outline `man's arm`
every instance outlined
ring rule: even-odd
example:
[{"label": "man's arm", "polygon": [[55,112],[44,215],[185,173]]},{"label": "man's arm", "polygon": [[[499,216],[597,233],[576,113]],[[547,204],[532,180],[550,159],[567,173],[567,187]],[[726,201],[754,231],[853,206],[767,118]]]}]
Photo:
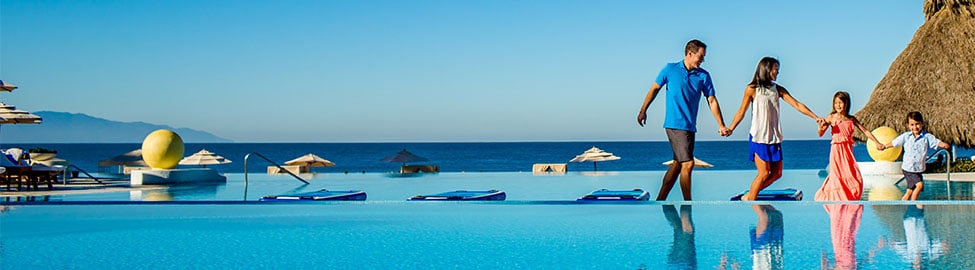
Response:
[{"label": "man's arm", "polygon": [[662,87],[658,83],[654,82],[645,97],[645,99],[639,112],[637,118],[638,123],[641,127],[645,126],[647,117],[646,112],[650,105],[653,101],[659,92]]},{"label": "man's arm", "polygon": [[723,120],[723,118],[718,101],[715,96],[709,96],[707,98],[710,109],[720,127],[719,128],[719,134],[722,136],[727,136],[731,134],[731,130],[727,128]]}]

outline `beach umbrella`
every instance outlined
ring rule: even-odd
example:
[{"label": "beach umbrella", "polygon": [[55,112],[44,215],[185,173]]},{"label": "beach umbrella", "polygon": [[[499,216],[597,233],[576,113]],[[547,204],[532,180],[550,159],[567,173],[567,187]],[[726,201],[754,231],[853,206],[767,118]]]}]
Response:
[{"label": "beach umbrella", "polygon": [[17,110],[14,106],[10,105],[0,102],[0,125],[9,124],[39,124],[43,121],[41,117],[22,110]]},{"label": "beach umbrella", "polygon": [[202,165],[205,169],[206,165],[221,164],[231,163],[230,160],[216,154],[205,149],[203,149],[198,152],[184,158],[177,164],[182,165]]},{"label": "beach umbrella", "polygon": [[18,88],[17,86],[5,81],[1,80],[0,81],[0,91],[5,91],[10,92]]},{"label": "beach umbrella", "polygon": [[[710,168],[714,167],[713,165],[707,162],[701,160],[695,157],[694,158],[694,168]],[[669,166],[674,163],[674,160],[669,160],[671,161],[664,162],[661,164]]]},{"label": "beach umbrella", "polygon": [[[888,126],[900,132],[906,131],[905,118],[908,112],[917,111],[922,113],[927,124],[925,129],[943,141],[957,146],[970,147],[975,146],[975,79],[973,73],[975,65],[975,2],[966,0],[929,0],[924,3],[925,21],[917,30],[911,41],[893,62],[885,75],[876,86],[865,106],[854,115],[866,127]],[[865,137],[858,133],[855,138],[864,142]]]},{"label": "beach umbrella", "polygon": [[98,165],[101,166],[147,166],[142,157],[142,149],[136,149],[126,153],[103,160],[99,161]]},{"label": "beach umbrella", "polygon": [[606,152],[594,146],[592,148],[573,158],[570,162],[593,162],[594,166],[594,171],[596,171],[596,162],[608,161],[621,159],[620,157],[616,156],[611,153]]},{"label": "beach umbrella", "polygon": [[290,165],[294,165],[312,167],[324,167],[335,166],[335,163],[328,160],[322,158],[314,154],[311,153],[304,155],[295,159],[285,162],[285,164]]},{"label": "beach umbrella", "polygon": [[423,157],[417,156],[410,152],[405,149],[393,155],[384,158],[380,161],[387,162],[397,162],[402,163],[405,167],[405,163],[414,162],[419,162],[428,161],[428,159]]},{"label": "beach umbrella", "polygon": [[17,110],[14,106],[10,105],[0,102],[0,124],[38,124],[42,122],[42,117],[35,115],[23,110]]}]

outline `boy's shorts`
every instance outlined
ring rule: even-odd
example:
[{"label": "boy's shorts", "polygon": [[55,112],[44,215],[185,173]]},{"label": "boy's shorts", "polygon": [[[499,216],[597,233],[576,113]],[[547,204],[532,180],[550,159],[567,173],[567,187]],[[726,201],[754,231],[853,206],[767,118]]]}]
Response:
[{"label": "boy's shorts", "polygon": [[910,172],[905,170],[902,170],[906,181],[907,181],[907,189],[915,189],[917,184],[923,181],[923,177],[922,177],[921,173],[914,172]]}]

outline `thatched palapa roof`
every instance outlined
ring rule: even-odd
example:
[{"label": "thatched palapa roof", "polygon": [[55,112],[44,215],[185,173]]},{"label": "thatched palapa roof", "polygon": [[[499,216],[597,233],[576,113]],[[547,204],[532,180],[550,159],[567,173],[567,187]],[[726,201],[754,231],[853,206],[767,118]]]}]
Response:
[{"label": "thatched palapa roof", "polygon": [[876,87],[864,108],[855,114],[865,127],[887,126],[899,131],[906,131],[906,113],[913,111],[922,112],[927,123],[926,129],[940,139],[957,146],[975,147],[975,0],[926,0],[923,7],[926,20],[919,28],[908,45],[894,61],[886,74]]}]

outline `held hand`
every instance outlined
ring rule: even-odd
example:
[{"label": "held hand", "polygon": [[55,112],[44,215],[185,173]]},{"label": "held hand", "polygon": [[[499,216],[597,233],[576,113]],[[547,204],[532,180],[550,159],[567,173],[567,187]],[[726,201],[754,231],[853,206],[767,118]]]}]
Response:
[{"label": "held hand", "polygon": [[886,149],[886,146],[882,144],[877,144],[877,149],[882,151]]},{"label": "held hand", "polygon": [[826,120],[824,118],[820,118],[818,117],[817,116],[816,121],[819,126],[826,126],[827,124]]},{"label": "held hand", "polygon": [[647,117],[646,112],[640,112],[637,117],[637,119],[638,125],[642,127],[645,126]]},{"label": "held hand", "polygon": [[727,137],[731,135],[733,131],[730,129],[726,127],[720,127],[718,131],[719,135],[724,136],[722,137]]}]

